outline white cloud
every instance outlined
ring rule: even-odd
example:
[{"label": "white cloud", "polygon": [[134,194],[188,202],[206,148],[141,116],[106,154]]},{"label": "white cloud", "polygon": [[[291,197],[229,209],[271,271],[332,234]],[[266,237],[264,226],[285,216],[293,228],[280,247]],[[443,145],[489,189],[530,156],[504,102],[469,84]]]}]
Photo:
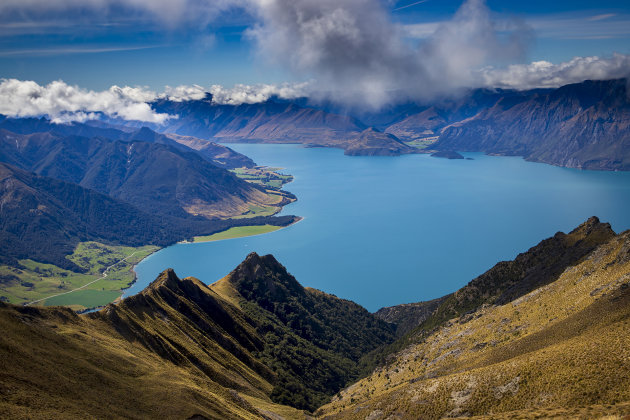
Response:
[{"label": "white cloud", "polygon": [[15,79],[0,79],[0,114],[12,117],[33,117],[46,116],[56,123],[81,122],[92,119],[98,119],[100,114],[115,118],[161,124],[178,116],[155,112],[149,104],[158,99],[166,99],[178,102],[204,99],[209,92],[213,97],[213,103],[220,104],[237,105],[263,102],[274,96],[284,99],[292,99],[308,96],[309,83],[296,83],[247,85],[239,84],[229,89],[216,84],[208,89],[198,85],[170,87],[166,86],[164,92],[159,94],[144,88],[124,86],[113,86],[103,91],[92,91],[69,85],[62,81],[55,81],[43,86],[33,81],[22,81]]},{"label": "white cloud", "polygon": [[154,93],[142,88],[113,86],[107,90],[98,92],[69,85],[61,81],[55,81],[43,86],[31,81],[22,81],[14,79],[0,79],[0,113],[12,117],[48,116],[52,120],[58,122],[81,121],[94,118],[98,112],[107,116],[127,120],[135,120],[160,124],[173,117],[166,114],[155,113],[148,103],[158,96]]},{"label": "white cloud", "polygon": [[160,98],[166,98],[175,102],[179,102],[191,100],[198,100],[203,99],[206,95],[208,91],[207,89],[201,86],[197,85],[181,85],[174,88],[166,85],[164,94],[159,95]]},{"label": "white cloud", "polygon": [[545,61],[538,61],[530,64],[512,65],[502,69],[487,67],[477,72],[476,86],[511,88],[521,90],[535,88],[552,88],[571,83],[577,83],[586,80],[602,80],[626,77],[630,76],[630,55],[615,54],[611,57],[600,58],[596,56],[588,57],[576,57],[567,62],[556,64]]},{"label": "white cloud", "polygon": [[266,84],[252,85],[238,84],[231,88],[225,88],[219,85],[213,85],[209,91],[212,95],[212,101],[217,104],[238,105],[245,103],[249,104],[263,102],[274,96],[283,99],[293,99],[308,96],[310,82],[302,83],[285,83],[280,85]]}]

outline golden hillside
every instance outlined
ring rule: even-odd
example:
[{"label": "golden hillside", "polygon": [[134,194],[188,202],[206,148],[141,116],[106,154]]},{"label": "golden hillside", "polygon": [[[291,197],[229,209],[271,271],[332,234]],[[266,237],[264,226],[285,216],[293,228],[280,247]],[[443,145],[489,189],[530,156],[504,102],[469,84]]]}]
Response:
[{"label": "golden hillside", "polygon": [[565,269],[557,280],[510,302],[500,305],[484,305],[475,311],[449,321],[409,346],[389,360],[386,366],[376,369],[371,375],[339,393],[332,402],[316,411],[320,416],[333,419],[406,419],[481,416],[496,418],[576,417],[591,418],[607,414],[630,415],[630,231],[626,231],[598,247],[576,265]]}]

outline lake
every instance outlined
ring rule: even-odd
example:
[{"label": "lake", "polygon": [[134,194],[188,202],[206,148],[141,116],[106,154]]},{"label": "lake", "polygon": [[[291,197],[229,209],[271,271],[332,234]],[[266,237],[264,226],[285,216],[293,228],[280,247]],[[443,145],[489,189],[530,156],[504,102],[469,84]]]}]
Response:
[{"label": "lake", "polygon": [[611,225],[617,232],[630,228],[630,172],[581,171],[525,161],[518,157],[493,157],[475,153],[463,154],[474,160],[450,160],[421,155],[408,155],[397,157],[348,157],[339,149],[301,147],[296,145],[238,144],[229,146],[255,160],[257,164],[285,168],[282,172],[292,174],[295,179],[284,188],[298,196],[298,201],[285,207],[282,213],[299,215],[305,219],[287,228],[264,235],[206,243],[173,245],[152,255],[136,266],[138,280],[124,296],[135,294],[148,285],[163,270],[171,266],[180,277],[194,276],[209,284],[233,270],[252,250],[262,255],[272,253],[301,283],[358,303],[373,311],[386,306],[432,299],[454,291],[502,260],[509,260],[558,231],[568,232],[594,214]]}]

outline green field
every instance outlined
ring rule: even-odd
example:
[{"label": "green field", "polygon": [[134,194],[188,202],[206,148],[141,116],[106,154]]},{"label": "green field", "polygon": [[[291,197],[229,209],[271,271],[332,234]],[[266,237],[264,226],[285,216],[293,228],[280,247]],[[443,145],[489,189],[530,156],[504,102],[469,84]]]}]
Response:
[{"label": "green field", "polygon": [[198,236],[194,238],[194,242],[205,242],[251,236],[272,232],[280,229],[283,227],[268,225],[261,225],[257,226],[246,226],[234,227],[222,232],[207,236]]},{"label": "green field", "polygon": [[280,168],[257,167],[255,168],[239,168],[231,170],[236,176],[248,182],[264,186],[273,190],[280,190],[283,185],[293,180],[293,176],[279,173]]},{"label": "green field", "polygon": [[[77,309],[85,309],[111,302],[121,295],[121,291],[134,281],[135,277],[131,267],[159,248],[153,246],[135,247],[114,246],[106,245],[95,242],[84,242],[77,245],[76,249],[67,258],[87,271],[83,273],[79,273],[31,260],[20,260],[18,266],[0,265],[0,299],[15,304],[21,304],[37,301],[36,305],[67,305]],[[106,267],[110,267],[105,278],[101,278]]]},{"label": "green field", "polygon": [[276,206],[254,205],[250,205],[248,212],[239,216],[232,217],[236,219],[250,218],[260,216],[271,216],[277,213],[281,209]]},{"label": "green field", "polygon": [[424,149],[433,144],[437,141],[438,137],[436,136],[432,136],[434,137],[428,137],[405,142],[408,146],[416,147],[416,148],[420,149]]}]

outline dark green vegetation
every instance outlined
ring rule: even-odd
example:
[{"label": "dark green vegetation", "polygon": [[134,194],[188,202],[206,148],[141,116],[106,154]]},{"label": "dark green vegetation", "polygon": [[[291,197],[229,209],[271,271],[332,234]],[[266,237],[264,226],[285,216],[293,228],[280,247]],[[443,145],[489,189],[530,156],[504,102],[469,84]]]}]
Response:
[{"label": "dark green vegetation", "polygon": [[305,289],[270,255],[262,257],[251,253],[240,266],[212,288],[220,291],[233,290],[232,295],[245,314],[257,321],[257,329],[269,345],[254,354],[279,376],[271,395],[272,399],[276,402],[310,410],[314,409],[326,402],[329,397],[359,375],[358,362],[362,355],[378,346],[393,341],[393,327],[377,319],[360,306],[313,289]]},{"label": "dark green vegetation", "polygon": [[0,163],[0,196],[4,204],[1,209],[2,225],[0,232],[0,253],[3,263],[19,267],[16,260],[28,258],[51,264],[80,273],[86,271],[65,257],[72,253],[79,242],[96,241],[137,246],[148,244],[162,246],[198,235],[209,235],[236,226],[273,224],[282,226],[292,223],[295,219],[292,215],[273,218],[254,218],[239,220],[212,220],[191,217],[182,219],[145,213],[126,203],[75,184],[37,175]]}]

